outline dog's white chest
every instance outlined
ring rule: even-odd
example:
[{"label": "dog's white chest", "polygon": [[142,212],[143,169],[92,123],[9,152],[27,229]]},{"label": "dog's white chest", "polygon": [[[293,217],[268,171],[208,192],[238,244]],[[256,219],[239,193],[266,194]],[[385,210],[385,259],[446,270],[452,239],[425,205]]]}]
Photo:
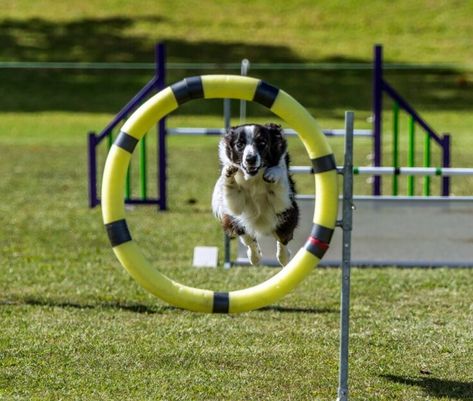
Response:
[{"label": "dog's white chest", "polygon": [[253,227],[256,232],[271,233],[278,224],[277,215],[287,209],[291,205],[291,201],[289,197],[287,181],[284,179],[277,183],[268,183],[263,180],[262,173],[246,181],[242,173],[235,176],[236,183],[240,186],[242,199],[244,206],[241,210],[241,214],[238,217],[246,227]]},{"label": "dog's white chest", "polygon": [[288,171],[290,160],[287,150],[287,145],[281,126],[274,124],[259,125],[255,124],[245,124],[240,126],[230,128],[219,143],[219,158],[223,167],[212,196],[212,206],[215,216],[219,218],[226,233],[230,236],[239,236],[242,242],[248,249],[248,256],[251,264],[258,264],[261,258],[261,253],[258,246],[257,238],[264,235],[273,235],[277,241],[277,257],[283,267],[290,258],[286,245],[291,240],[298,221],[298,208],[294,201],[295,191],[294,183]]}]

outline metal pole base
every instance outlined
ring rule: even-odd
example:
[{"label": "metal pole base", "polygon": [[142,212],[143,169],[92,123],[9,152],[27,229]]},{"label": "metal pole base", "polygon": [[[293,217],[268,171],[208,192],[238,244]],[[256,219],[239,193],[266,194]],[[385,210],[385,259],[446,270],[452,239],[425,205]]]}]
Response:
[{"label": "metal pole base", "polygon": [[339,389],[338,392],[338,396],[337,401],[348,401],[348,389]]}]

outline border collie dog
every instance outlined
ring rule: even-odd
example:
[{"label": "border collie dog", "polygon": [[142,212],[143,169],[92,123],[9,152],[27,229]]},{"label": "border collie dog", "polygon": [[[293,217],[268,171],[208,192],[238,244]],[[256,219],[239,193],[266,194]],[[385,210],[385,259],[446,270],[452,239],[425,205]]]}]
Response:
[{"label": "border collie dog", "polygon": [[277,259],[283,267],[291,257],[286,245],[293,237],[293,233],[298,223],[299,211],[295,199],[295,185],[288,171],[290,161],[285,140],[281,126],[274,124],[259,125],[255,124],[246,124],[230,128],[219,143],[219,157],[223,168],[215,186],[212,199],[213,212],[221,222],[225,233],[231,237],[239,236],[240,240],[247,248],[247,254],[251,265],[258,265],[262,256],[257,237],[271,234],[277,242]]}]

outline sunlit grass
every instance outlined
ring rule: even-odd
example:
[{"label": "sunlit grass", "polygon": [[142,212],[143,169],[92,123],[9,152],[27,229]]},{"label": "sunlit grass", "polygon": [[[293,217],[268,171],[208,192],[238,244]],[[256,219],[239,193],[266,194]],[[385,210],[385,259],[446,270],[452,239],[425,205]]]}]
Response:
[{"label": "sunlit grass", "polygon": [[[85,147],[75,128],[55,143],[55,135],[39,122],[36,127],[42,139],[30,134],[16,141],[7,135],[2,135],[1,189],[4,196],[0,207],[1,231],[0,306],[3,328],[0,344],[0,396],[4,399],[117,399],[216,400],[226,398],[234,400],[334,399],[336,395],[338,356],[339,271],[327,269],[317,270],[293,292],[275,305],[263,310],[232,317],[195,314],[171,308],[149,295],[128,276],[113,256],[101,222],[100,209],[87,210]],[[469,339],[473,288],[470,270],[442,270],[355,269],[353,273],[350,395],[355,400],[444,399],[453,398],[466,399],[471,392],[469,356],[473,350]],[[215,150],[216,138],[194,139],[170,138],[170,212],[156,213],[154,208],[134,208],[126,212],[133,235],[155,267],[167,275],[188,285],[219,290],[244,288],[265,280],[277,271],[271,268],[195,269],[191,267],[192,250],[194,245],[217,245],[223,253],[222,234],[210,211],[209,198],[217,169]],[[67,127],[76,118],[78,132],[87,125],[79,116],[51,115],[51,127],[61,118]],[[93,126],[103,120],[103,116],[81,116]],[[199,163],[199,178],[191,175],[197,159],[207,163]],[[15,124],[29,124],[27,116]]]}]

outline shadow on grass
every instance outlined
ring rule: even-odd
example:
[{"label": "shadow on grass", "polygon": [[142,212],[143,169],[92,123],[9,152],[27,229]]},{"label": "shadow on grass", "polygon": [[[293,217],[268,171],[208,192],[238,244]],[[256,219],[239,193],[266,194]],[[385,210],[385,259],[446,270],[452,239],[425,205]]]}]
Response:
[{"label": "shadow on grass", "polygon": [[[154,58],[154,45],[157,39],[144,34],[130,34],[129,30],[133,29],[140,24],[148,24],[154,27],[167,21],[163,16],[144,16],[131,18],[124,16],[101,18],[88,18],[65,21],[53,21],[48,19],[34,18],[17,20],[9,18],[0,20],[0,59],[15,61],[64,61],[87,62],[152,62]],[[273,45],[255,45],[243,42],[189,41],[161,38],[166,41],[171,61],[215,62],[219,63],[234,62],[246,57],[263,62],[299,62],[303,60],[287,46]]]},{"label": "shadow on grass", "polygon": [[[0,112],[15,112],[66,111],[116,114],[152,77],[152,72],[132,71],[76,71],[0,70]],[[282,88],[293,96],[312,113],[316,116],[343,120],[343,110],[350,109],[367,113],[371,113],[371,71],[266,71],[258,70],[249,74]],[[468,87],[461,87],[456,82],[457,72],[408,72],[389,73],[389,82],[410,102],[421,112],[438,110],[447,111],[459,111],[471,110],[473,102],[473,91]],[[220,99],[194,101],[184,105],[176,112],[180,115],[223,115],[223,103]],[[233,73],[225,70],[187,71],[173,71],[168,72],[167,83],[173,83],[187,76],[217,73]],[[251,102],[247,105],[249,118],[273,115],[261,106]],[[232,101],[233,116],[238,114],[239,101]],[[390,102],[386,102],[386,107],[391,107]]]},{"label": "shadow on grass", "polygon": [[276,305],[272,305],[270,306],[264,307],[255,311],[267,312],[268,311],[274,312],[289,313],[301,313],[314,314],[335,313],[339,313],[339,309],[325,308],[317,308],[295,307],[287,307]]},{"label": "shadow on grass", "polygon": [[446,397],[450,399],[463,400],[473,400],[473,382],[465,382],[440,379],[432,377],[422,377],[414,378],[392,375],[383,375],[382,377],[390,381],[404,385],[421,387],[428,396],[437,397]]},{"label": "shadow on grass", "polygon": [[[155,38],[128,32],[139,24],[150,24],[154,26],[167,22],[164,16],[146,16],[135,18],[118,16],[105,18],[90,18],[67,21],[54,21],[37,18],[24,20],[0,19],[0,59],[14,61],[149,62],[153,62]],[[152,71],[122,71],[0,70],[0,111],[65,111],[107,113],[116,113],[152,76]],[[329,118],[343,119],[343,110],[350,109],[369,112],[371,108],[371,70],[320,71],[256,71],[250,69],[250,75],[263,79],[286,90],[310,110]],[[249,44],[244,42],[204,41],[189,41],[171,38],[159,38],[166,42],[169,61],[224,63],[237,62],[246,57],[253,63],[299,62],[337,62],[341,63],[364,62],[371,65],[371,60],[362,60],[334,55],[323,59],[303,59],[288,46]],[[439,71],[386,71],[387,78],[404,96],[421,110],[470,110],[473,99],[471,84],[461,72],[450,69]],[[222,102],[199,101],[180,108],[179,114],[222,115]],[[205,73],[239,73],[218,68],[212,71],[180,70],[168,71],[167,82],[171,83],[190,75],[197,75]],[[256,105],[248,104],[249,116],[260,116],[267,112]]]},{"label": "shadow on grass", "polygon": [[[125,32],[138,22],[126,17],[118,16],[105,18],[89,18],[66,21],[55,21],[38,18],[34,18],[18,20],[9,18],[0,21],[0,40],[2,44],[0,56],[3,60],[26,61],[148,61],[153,59],[153,48],[143,36],[130,36]],[[142,17],[139,21],[154,24],[158,24],[163,21],[162,17]],[[26,36],[29,40],[25,41]]]},{"label": "shadow on grass", "polygon": [[[141,314],[160,314],[169,311],[182,311],[183,309],[168,305],[161,305],[151,306],[137,303],[123,302],[118,301],[110,302],[82,303],[50,298],[40,298],[26,297],[24,298],[0,299],[0,306],[23,305],[45,307],[49,307],[68,308],[84,310],[93,309],[104,309],[119,310]],[[300,313],[314,314],[333,313],[338,313],[338,309],[324,308],[311,308],[287,307],[276,305],[272,305],[256,310],[256,312],[263,312]]]},{"label": "shadow on grass", "polygon": [[0,306],[11,305],[24,305],[46,307],[51,307],[68,308],[84,310],[91,309],[104,309],[119,310],[141,314],[159,314],[169,310],[179,310],[179,309],[171,306],[163,305],[150,306],[142,304],[116,301],[112,302],[81,303],[77,302],[67,301],[49,298],[36,298],[29,297],[22,299],[0,300]]}]

